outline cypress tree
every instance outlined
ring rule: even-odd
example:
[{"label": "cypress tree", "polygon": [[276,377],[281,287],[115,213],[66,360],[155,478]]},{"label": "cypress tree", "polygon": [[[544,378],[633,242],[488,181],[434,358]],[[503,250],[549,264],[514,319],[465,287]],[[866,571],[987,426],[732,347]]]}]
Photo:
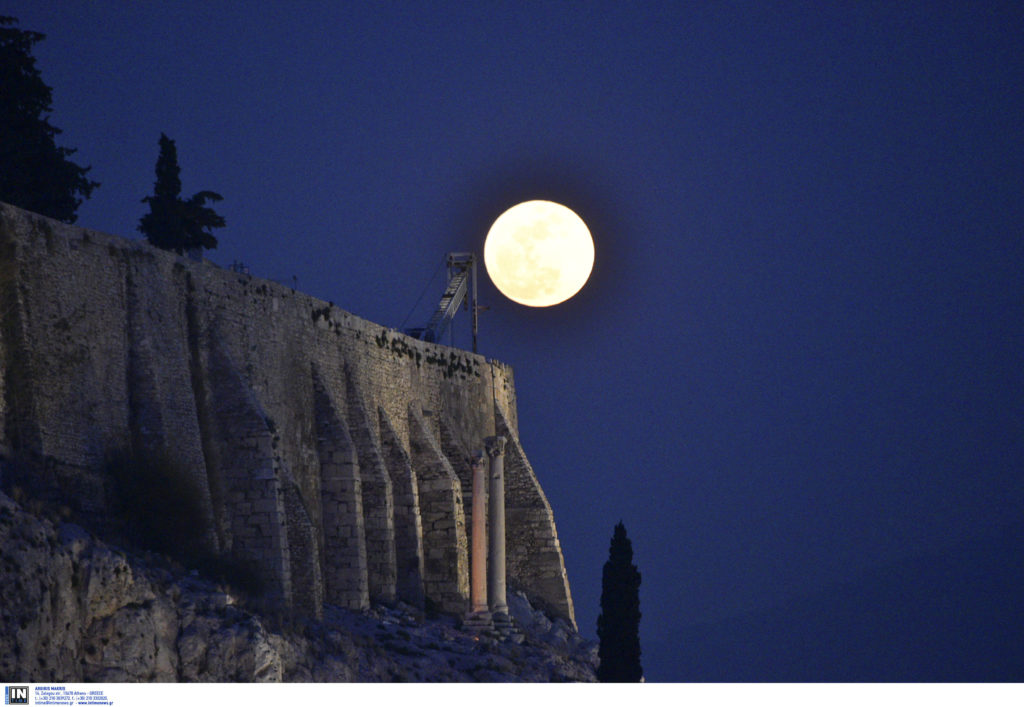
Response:
[{"label": "cypress tree", "polygon": [[31,52],[34,45],[46,36],[37,32],[21,30],[14,26],[17,19],[0,15],[0,200],[67,223],[75,223],[77,209],[99,184],[85,177],[90,167],[82,167],[67,159],[77,150],[56,145],[54,138],[63,131],[50,124],[47,114],[51,112],[52,89],[44,83]]},{"label": "cypress tree", "polygon": [[633,550],[622,521],[615,526],[610,548],[609,559],[604,565],[602,579],[601,611],[597,624],[600,663],[597,672],[598,679],[602,682],[638,682],[642,680],[642,669],[640,661],[639,624],[641,616],[638,592],[642,577],[633,561]]},{"label": "cypress tree", "polygon": [[212,249],[217,247],[217,240],[209,230],[225,226],[225,219],[204,204],[208,201],[219,201],[223,198],[213,191],[200,191],[187,200],[181,200],[181,182],[175,142],[162,133],[159,142],[160,149],[156,167],[156,178],[153,195],[144,198],[141,202],[150,204],[150,212],[141,218],[138,228],[152,245],[168,250],[174,250],[180,254],[193,249]]}]

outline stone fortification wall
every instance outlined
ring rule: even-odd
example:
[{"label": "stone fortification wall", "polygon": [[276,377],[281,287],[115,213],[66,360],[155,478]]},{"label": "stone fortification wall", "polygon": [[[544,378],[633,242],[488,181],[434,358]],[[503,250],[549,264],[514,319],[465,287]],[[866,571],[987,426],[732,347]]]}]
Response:
[{"label": "stone fortification wall", "polygon": [[411,339],[290,288],[108,235],[59,223],[0,203],[0,360],[3,365],[0,448],[6,458],[30,464],[39,485],[76,501],[81,510],[102,515],[107,508],[104,461],[113,450],[171,453],[200,488],[212,529],[209,549],[257,564],[271,596],[288,605],[319,615],[324,601],[354,608],[400,599],[460,614],[468,605],[467,513],[471,503],[467,454],[494,433],[510,436],[508,524],[509,582],[563,618],[573,622],[572,604],[551,510],[518,441],[514,384],[510,367],[471,353]]}]

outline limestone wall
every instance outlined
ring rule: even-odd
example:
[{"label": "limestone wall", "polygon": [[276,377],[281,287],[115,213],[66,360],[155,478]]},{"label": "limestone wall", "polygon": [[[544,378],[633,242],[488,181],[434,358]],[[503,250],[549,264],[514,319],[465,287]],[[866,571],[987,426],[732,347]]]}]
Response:
[{"label": "limestone wall", "polygon": [[30,463],[40,487],[74,500],[81,510],[101,514],[106,510],[104,460],[113,450],[170,451],[199,485],[212,523],[211,549],[257,563],[273,595],[283,603],[318,615],[323,600],[355,608],[373,601],[424,600],[457,614],[468,604],[467,511],[471,503],[466,454],[495,432],[510,435],[508,545],[510,583],[538,599],[556,615],[573,621],[572,605],[552,514],[517,438],[516,402],[511,368],[472,353],[412,339],[288,287],[153,249],[149,245],[59,223],[0,203],[0,357],[3,366],[0,447],[5,459]]}]

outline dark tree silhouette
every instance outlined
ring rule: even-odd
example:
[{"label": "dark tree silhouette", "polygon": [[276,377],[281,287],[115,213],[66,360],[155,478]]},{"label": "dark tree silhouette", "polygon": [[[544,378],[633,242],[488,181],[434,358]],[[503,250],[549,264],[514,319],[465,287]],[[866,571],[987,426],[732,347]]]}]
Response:
[{"label": "dark tree silhouette", "polygon": [[181,189],[180,170],[174,141],[162,133],[159,142],[160,149],[156,167],[156,179],[153,196],[146,197],[141,201],[150,205],[150,212],[141,218],[138,228],[152,245],[181,254],[192,249],[212,249],[217,247],[217,239],[210,233],[211,229],[225,227],[225,219],[205,204],[222,200],[221,195],[211,191],[200,191],[187,200],[182,200],[180,196]]},{"label": "dark tree silhouette", "polygon": [[49,123],[48,115],[51,111],[52,89],[44,83],[31,53],[33,45],[46,37],[41,33],[17,29],[15,18],[0,15],[0,200],[69,223],[75,222],[77,209],[99,183],[85,178],[90,167],[81,167],[66,158],[77,150],[56,145],[54,139],[62,131]]},{"label": "dark tree silhouette", "polygon": [[638,682],[642,680],[642,669],[640,661],[639,624],[641,616],[638,591],[641,583],[641,575],[633,561],[633,550],[621,520],[615,527],[611,542],[609,559],[604,565],[602,579],[601,612],[598,618],[597,629],[599,640],[599,666],[596,675],[601,682]]}]

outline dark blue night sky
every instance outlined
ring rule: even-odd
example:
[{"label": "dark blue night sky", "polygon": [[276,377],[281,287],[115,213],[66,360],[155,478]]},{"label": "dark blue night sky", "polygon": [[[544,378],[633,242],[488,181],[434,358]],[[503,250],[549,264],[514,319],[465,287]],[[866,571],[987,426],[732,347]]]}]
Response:
[{"label": "dark blue night sky", "polygon": [[[1024,628],[1020,571],[1024,468],[1024,6],[1020,2],[546,3],[174,2],[14,0],[1,12],[48,36],[34,51],[44,79],[54,90],[52,122],[101,186],[79,211],[78,224],[132,238],[152,186],[160,132],[176,140],[185,195],[207,188],[224,194],[216,263],[245,262],[256,275],[285,281],[367,319],[392,327],[423,325],[444,284],[438,277],[413,307],[448,250],[481,250],[489,224],[508,206],[531,197],[561,201],[590,225],[597,249],[594,277],[577,298],[546,311],[506,301],[483,275],[480,352],[515,366],[522,441],[554,510],[582,633],[595,637],[602,568],[615,522],[625,521],[643,577],[641,637],[648,679],[943,679],[1024,679],[1020,642],[988,627]],[[707,666],[718,651],[733,658],[736,671],[718,676]],[[962,671],[1004,660],[1003,672]],[[456,341],[468,346],[465,314]],[[813,674],[785,672],[798,662]],[[907,620],[909,604],[926,614]]]}]

